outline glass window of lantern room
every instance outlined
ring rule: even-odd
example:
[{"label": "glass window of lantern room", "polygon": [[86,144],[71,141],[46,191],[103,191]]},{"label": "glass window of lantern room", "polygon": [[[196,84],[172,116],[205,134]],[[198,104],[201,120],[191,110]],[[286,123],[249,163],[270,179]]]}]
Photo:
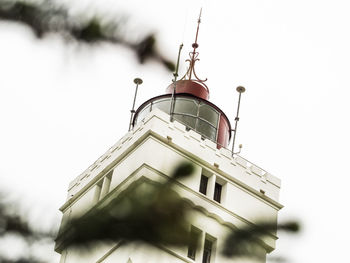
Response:
[{"label": "glass window of lantern room", "polygon": [[216,139],[216,134],[217,132],[215,128],[208,123],[202,120],[198,119],[197,122],[196,130],[200,133],[202,134],[211,140],[215,141]]},{"label": "glass window of lantern room", "polygon": [[196,119],[197,118],[185,115],[174,113],[174,118],[185,125],[193,129],[195,129]]},{"label": "glass window of lantern room", "polygon": [[157,108],[163,111],[164,112],[169,114],[170,110],[170,99],[163,99],[165,100],[155,101],[154,102],[153,101],[152,108]]},{"label": "glass window of lantern room", "polygon": [[197,112],[198,106],[197,102],[194,100],[187,99],[181,98],[176,98],[175,103],[174,113],[181,113],[194,116],[197,116]]},{"label": "glass window of lantern room", "polygon": [[199,114],[198,116],[203,119],[206,120],[216,127],[217,127],[218,120],[219,116],[218,112],[212,107],[206,104],[201,104],[199,108]]},{"label": "glass window of lantern room", "polygon": [[137,123],[143,119],[150,111],[150,105],[148,105],[138,113],[135,123]]}]

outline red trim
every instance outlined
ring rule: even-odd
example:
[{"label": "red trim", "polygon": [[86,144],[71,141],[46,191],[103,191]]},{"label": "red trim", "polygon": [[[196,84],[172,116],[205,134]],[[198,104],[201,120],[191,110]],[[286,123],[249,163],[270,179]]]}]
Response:
[{"label": "red trim", "polygon": [[[193,80],[178,80],[180,81],[176,81],[176,94],[183,93],[185,93],[190,94],[208,101],[209,97],[209,90],[206,85],[197,81]],[[168,94],[172,94],[174,87],[174,83],[167,87],[166,92]]]},{"label": "red trim", "polygon": [[[220,118],[218,128],[218,134],[217,138],[218,148],[219,150],[222,146],[224,147],[228,147],[230,138],[231,136],[231,131],[230,124],[228,120],[225,115],[220,115]],[[230,131],[229,133],[226,131]]]}]

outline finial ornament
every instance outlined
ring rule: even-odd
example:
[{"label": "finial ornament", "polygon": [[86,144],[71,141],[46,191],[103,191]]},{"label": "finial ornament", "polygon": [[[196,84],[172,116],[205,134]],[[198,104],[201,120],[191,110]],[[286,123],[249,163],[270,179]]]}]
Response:
[{"label": "finial ornament", "polygon": [[142,79],[140,78],[135,78],[134,81],[135,84],[139,85],[143,83]]},{"label": "finial ornament", "polygon": [[198,42],[198,38],[199,28],[201,21],[202,9],[201,7],[199,17],[197,21],[197,28],[196,32],[195,41],[192,45],[193,49],[193,51],[189,53],[190,59],[187,59],[186,62],[189,62],[189,66],[186,73],[181,79],[181,80],[185,80],[186,79],[191,80],[192,78],[192,74],[195,78],[195,80],[204,84],[203,82],[207,81],[207,79],[200,79],[196,74],[194,66],[195,66],[196,61],[199,61],[198,55],[200,54],[195,50],[199,47],[197,40]]},{"label": "finial ornament", "polygon": [[240,93],[244,93],[245,92],[245,88],[242,86],[238,86],[236,89],[236,91]]}]

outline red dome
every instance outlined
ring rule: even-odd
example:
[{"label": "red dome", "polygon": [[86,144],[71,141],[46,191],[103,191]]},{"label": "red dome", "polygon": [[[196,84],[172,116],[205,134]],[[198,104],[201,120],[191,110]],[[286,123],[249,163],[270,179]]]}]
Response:
[{"label": "red dome", "polygon": [[[176,81],[176,93],[187,93],[203,99],[208,100],[209,98],[209,90],[207,86],[206,85],[195,80],[178,80],[180,81]],[[166,92],[168,94],[172,94],[174,87],[174,83],[173,83],[167,87]]]}]

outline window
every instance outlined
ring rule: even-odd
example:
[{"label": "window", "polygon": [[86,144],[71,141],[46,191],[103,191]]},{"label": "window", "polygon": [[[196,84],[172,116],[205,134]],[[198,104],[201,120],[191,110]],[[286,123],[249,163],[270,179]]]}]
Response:
[{"label": "window", "polygon": [[210,263],[211,256],[212,252],[213,242],[210,240],[206,238],[205,241],[204,245],[203,258],[202,263]]},{"label": "window", "polygon": [[214,193],[214,197],[213,199],[218,202],[220,203],[221,202],[222,186],[222,185],[216,182],[215,184]]},{"label": "window", "polygon": [[216,137],[216,135],[217,131],[215,127],[214,127],[206,121],[205,121],[198,119],[197,121],[196,130],[201,134],[205,136],[211,140],[215,141]]},{"label": "window", "polygon": [[207,194],[208,178],[208,177],[202,174],[201,176],[200,185],[199,192],[205,195]]},{"label": "window", "polygon": [[199,118],[200,116],[203,120],[204,119],[213,125],[215,125],[216,126],[218,121],[219,115],[217,111],[210,106],[202,103],[199,108]]},{"label": "window", "polygon": [[169,99],[166,99],[162,100],[153,102],[153,108],[157,108],[164,112],[169,114],[170,110],[170,105],[171,101]]},{"label": "window", "polygon": [[[219,125],[220,112],[218,111],[212,106],[201,100],[193,98],[175,97],[174,106],[174,119],[182,123],[191,129],[193,129],[198,132],[204,137],[216,142],[218,125]],[[170,112],[171,98],[157,98],[153,101],[152,101],[141,110],[135,117],[136,119],[135,124],[142,120],[153,108],[157,108],[169,114]]]},{"label": "window", "polygon": [[174,113],[174,118],[184,124],[188,127],[193,128],[191,129],[195,129],[196,125],[196,118],[191,116],[179,114],[178,113]]},{"label": "window", "polygon": [[208,263],[212,262],[215,258],[215,250],[216,238],[208,234],[205,234],[204,246],[203,247],[202,231],[198,229],[193,226],[191,226],[190,238],[189,239],[188,252],[187,257],[190,258],[195,261],[196,259],[196,253],[201,250],[202,256],[202,263]]},{"label": "window", "polygon": [[195,117],[197,116],[198,106],[196,101],[182,98],[177,98],[175,101],[175,105],[174,112],[177,113],[182,113],[187,115],[191,115]]},{"label": "window", "polygon": [[193,227],[191,227],[190,237],[189,241],[188,252],[187,256],[192,259],[195,260],[196,253],[198,246],[198,242],[200,233],[201,232]]},{"label": "window", "polygon": [[139,112],[137,116],[136,115],[136,119],[135,124],[143,120],[150,111],[150,105],[147,106]]}]

